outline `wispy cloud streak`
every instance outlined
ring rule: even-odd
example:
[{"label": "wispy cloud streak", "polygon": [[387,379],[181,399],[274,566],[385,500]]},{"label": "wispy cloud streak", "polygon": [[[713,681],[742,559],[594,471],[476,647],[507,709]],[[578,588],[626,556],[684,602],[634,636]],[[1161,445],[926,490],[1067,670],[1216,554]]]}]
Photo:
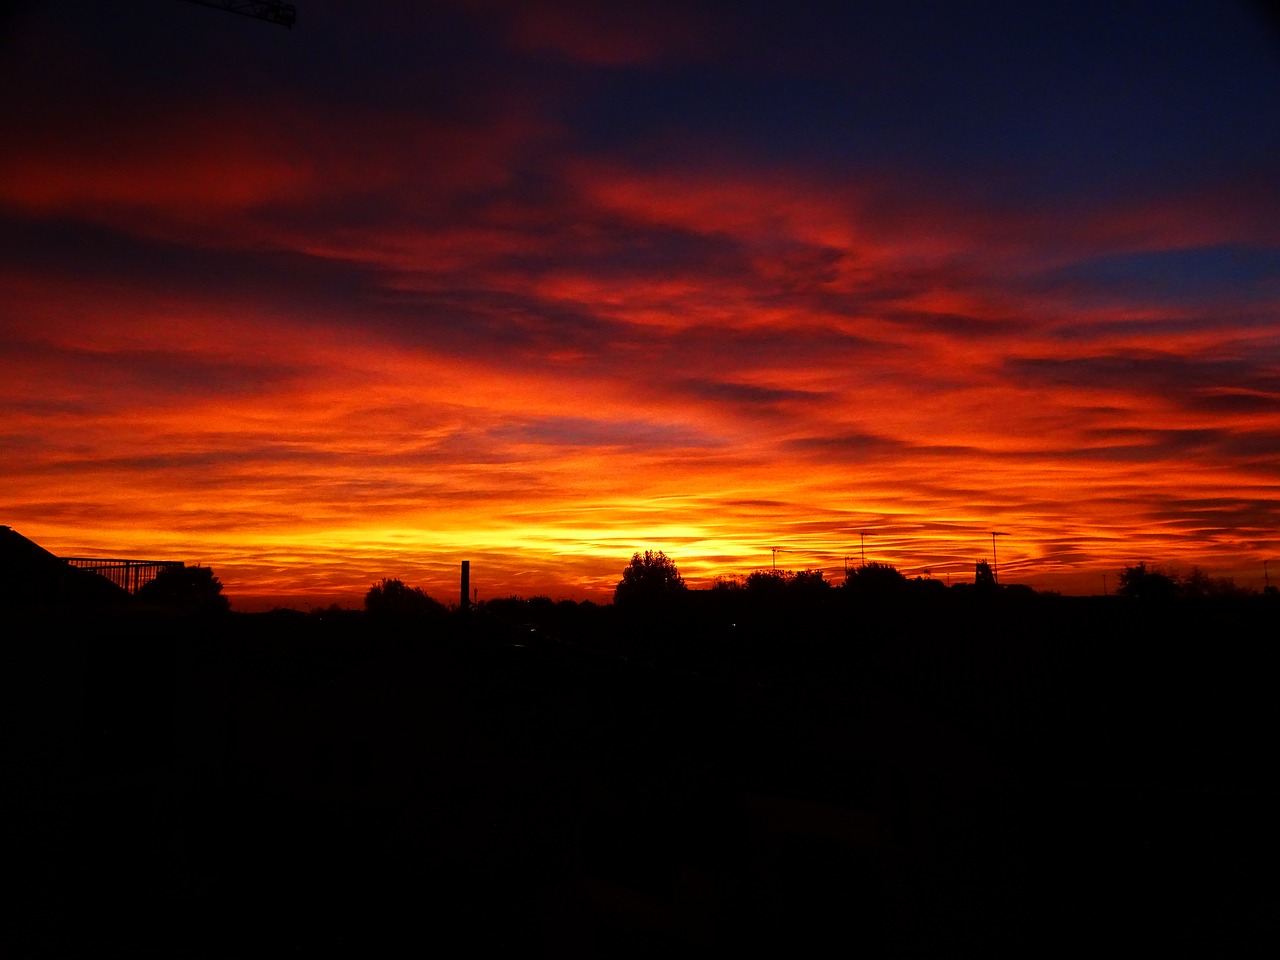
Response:
[{"label": "wispy cloud streak", "polygon": [[[767,564],[770,546],[787,546],[787,564],[840,572],[865,533],[870,555],[916,573],[967,579],[1000,528],[1002,572],[1042,587],[1095,592],[1102,572],[1142,559],[1208,567],[1250,583],[1280,547],[1280,133],[1263,121],[1280,107],[1280,66],[1261,57],[1244,22],[1224,14],[1206,34],[1175,17],[1156,32],[1186,55],[1120,42],[1144,21],[1135,8],[1098,8],[1099,34],[1012,9],[1002,35],[975,23],[929,32],[911,15],[878,15],[855,36],[846,23],[712,4],[656,12],[573,5],[463,3],[362,14],[335,7],[283,39],[176,8],[147,23],[125,10],[32,11],[0,60],[0,81],[30,94],[0,105],[0,120],[20,134],[0,145],[0,421],[6,522],[60,552],[171,555],[216,564],[237,606],[266,606],[288,596],[354,602],[374,578],[397,574],[450,597],[457,559],[472,558],[481,592],[606,597],[633,549],[666,548],[694,583]],[[1086,44],[1099,75],[1088,80],[1062,31]],[[851,43],[866,48],[851,66],[834,53]],[[920,57],[887,56],[910,37]]]}]

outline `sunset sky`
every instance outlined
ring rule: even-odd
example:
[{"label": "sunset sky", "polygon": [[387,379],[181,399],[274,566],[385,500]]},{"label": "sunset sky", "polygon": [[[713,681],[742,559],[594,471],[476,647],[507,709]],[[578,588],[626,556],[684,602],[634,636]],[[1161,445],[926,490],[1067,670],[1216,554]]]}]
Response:
[{"label": "sunset sky", "polygon": [[0,43],[0,521],[58,554],[175,559],[212,565],[237,610],[358,602],[374,579],[396,576],[452,601],[462,558],[482,598],[514,594],[607,600],[634,550],[665,549],[693,587],[769,565],[823,569],[836,583],[861,553],[915,575],[971,581],[997,530],[1001,581],[1092,594],[1139,559],[1262,585],[1264,560],[1280,578],[1280,30],[1257,6],[1242,2],[902,3],[674,3],[299,1],[293,30],[177,0],[44,0],[6,16]]}]

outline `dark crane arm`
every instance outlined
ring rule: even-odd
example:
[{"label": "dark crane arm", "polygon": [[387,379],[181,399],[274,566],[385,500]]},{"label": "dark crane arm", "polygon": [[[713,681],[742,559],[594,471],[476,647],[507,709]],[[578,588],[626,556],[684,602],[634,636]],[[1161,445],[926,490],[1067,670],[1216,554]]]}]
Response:
[{"label": "dark crane arm", "polygon": [[296,20],[296,10],[293,4],[268,0],[188,0],[191,2],[245,15],[291,28]]}]

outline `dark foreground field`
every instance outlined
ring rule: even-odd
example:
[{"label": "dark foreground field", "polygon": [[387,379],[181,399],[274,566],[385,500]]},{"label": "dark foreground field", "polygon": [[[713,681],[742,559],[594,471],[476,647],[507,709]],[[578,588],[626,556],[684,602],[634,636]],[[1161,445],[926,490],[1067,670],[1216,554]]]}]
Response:
[{"label": "dark foreground field", "polygon": [[879,956],[1076,953],[1105,947],[1170,949],[1195,956],[1274,956],[1280,941],[1280,832],[1273,779],[1277,725],[1275,608],[1262,602],[1161,609],[1057,598],[1040,602],[768,619],[623,622],[606,609],[559,634],[482,616],[423,624],[379,624],[360,617],[234,616],[216,623],[131,614],[17,617],[6,622],[5,864],[20,886],[0,946],[6,956],[231,958],[312,954],[505,953],[629,957],[738,951]]}]

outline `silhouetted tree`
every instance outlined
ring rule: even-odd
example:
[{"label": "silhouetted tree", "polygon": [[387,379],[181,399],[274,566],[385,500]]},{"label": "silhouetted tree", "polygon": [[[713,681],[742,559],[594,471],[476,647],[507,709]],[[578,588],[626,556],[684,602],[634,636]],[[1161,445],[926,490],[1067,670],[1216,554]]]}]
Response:
[{"label": "silhouetted tree", "polygon": [[646,551],[643,555],[638,552],[634,554],[615,589],[614,602],[617,606],[628,607],[662,605],[684,594],[686,586],[674,562],[661,551]]},{"label": "silhouetted tree", "polygon": [[168,567],[138,590],[136,596],[139,602],[146,604],[204,616],[224,614],[230,610],[229,600],[222,595],[222,584],[209,567],[197,566]]},{"label": "silhouetted tree", "polygon": [[773,605],[794,610],[801,607],[819,604],[831,585],[820,570],[809,569],[796,572],[771,568],[753,571],[741,583],[742,592],[756,607]]},{"label": "silhouetted tree", "polygon": [[806,569],[795,573],[789,585],[791,590],[802,595],[819,595],[829,589],[831,585],[825,578],[822,570],[814,569]]},{"label": "silhouetted tree", "polygon": [[1179,593],[1184,596],[1201,597],[1211,596],[1214,592],[1214,585],[1213,578],[1198,566],[1193,566],[1188,574],[1177,578]]},{"label": "silhouetted tree", "polygon": [[983,590],[996,590],[997,584],[994,573],[989,563],[985,560],[981,560],[976,563],[974,584],[975,588]]},{"label": "silhouetted tree", "polygon": [[407,586],[401,580],[385,578],[372,586],[365,596],[364,605],[366,613],[375,616],[393,618],[408,618],[442,614],[447,611],[443,605],[429,596],[420,588]]},{"label": "silhouetted tree", "polygon": [[899,592],[907,582],[905,576],[892,565],[873,562],[847,570],[844,586],[847,591],[861,595],[889,594]]},{"label": "silhouetted tree", "polygon": [[927,577],[917,577],[911,580],[907,581],[907,585],[915,596],[936,598],[945,595],[948,587],[942,581]]},{"label": "silhouetted tree", "polygon": [[1180,585],[1176,576],[1153,569],[1148,569],[1144,561],[1132,566],[1125,567],[1119,576],[1118,595],[1134,598],[1157,600],[1170,599],[1178,594]]},{"label": "silhouetted tree", "polygon": [[744,582],[744,588],[754,599],[780,599],[786,591],[789,583],[794,575],[791,571],[770,569],[754,571],[747,576]]},{"label": "silhouetted tree", "polygon": [[1238,597],[1247,595],[1251,592],[1244,588],[1238,587],[1233,579],[1228,577],[1213,577],[1197,566],[1193,566],[1190,572],[1179,580],[1180,593],[1185,596],[1203,598],[1215,598]]}]

